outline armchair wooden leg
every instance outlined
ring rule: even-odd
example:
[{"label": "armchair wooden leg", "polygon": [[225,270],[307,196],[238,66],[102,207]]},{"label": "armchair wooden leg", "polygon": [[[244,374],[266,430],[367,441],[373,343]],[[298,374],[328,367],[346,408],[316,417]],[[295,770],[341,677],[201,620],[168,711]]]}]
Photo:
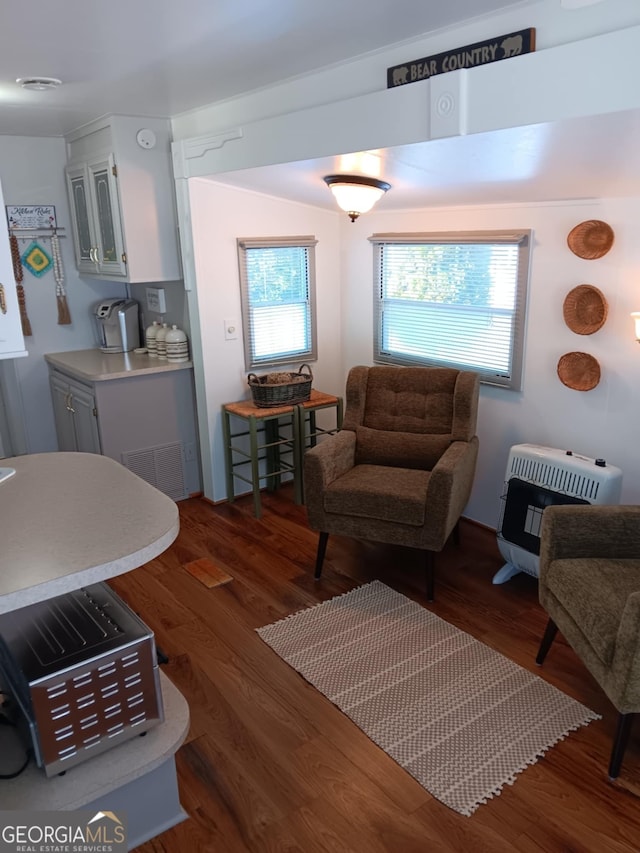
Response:
[{"label": "armchair wooden leg", "polygon": [[623,714],[621,712],[618,716],[617,727],[611,754],[610,759],[608,775],[610,780],[615,780],[619,775],[624,754],[628,741],[630,733],[632,721],[636,714],[632,713]]},{"label": "armchair wooden leg", "polygon": [[427,594],[427,598],[430,602],[434,600],[435,572],[435,565],[434,554],[432,551],[426,550],[426,572]]},{"label": "armchair wooden leg", "polygon": [[314,577],[317,581],[320,578],[322,570],[329,534],[326,532],[320,532],[319,536]]},{"label": "armchair wooden leg", "polygon": [[558,630],[557,626],[552,619],[549,619],[543,636],[535,662],[538,666],[542,664],[554,640]]}]

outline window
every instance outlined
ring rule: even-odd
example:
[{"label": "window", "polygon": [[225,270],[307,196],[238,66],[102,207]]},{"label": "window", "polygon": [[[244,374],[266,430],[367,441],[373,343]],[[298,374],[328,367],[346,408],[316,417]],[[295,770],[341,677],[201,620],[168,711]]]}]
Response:
[{"label": "window", "polygon": [[480,232],[417,234],[375,234],[370,238],[375,251],[374,278],[374,361],[389,364],[446,366],[478,371],[482,382],[519,390],[521,382],[526,296],[528,278],[530,231],[508,232]]},{"label": "window", "polygon": [[242,309],[246,368],[289,363],[293,361],[316,358],[315,283],[315,246],[317,241],[311,236],[286,238],[239,239],[238,244]]}]

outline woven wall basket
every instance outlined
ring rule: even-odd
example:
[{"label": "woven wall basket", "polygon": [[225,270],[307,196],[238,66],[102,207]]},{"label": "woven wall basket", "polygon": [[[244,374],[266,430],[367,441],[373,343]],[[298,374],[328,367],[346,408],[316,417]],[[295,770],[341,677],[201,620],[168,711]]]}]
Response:
[{"label": "woven wall basket", "polygon": [[567,243],[572,252],[581,258],[591,260],[601,258],[611,249],[614,241],[614,233],[612,229],[606,222],[599,220],[588,220],[580,223],[571,230],[567,238]]},{"label": "woven wall basket", "polygon": [[599,330],[605,323],[608,313],[608,304],[602,292],[597,288],[591,285],[583,284],[572,289],[565,298],[563,305],[563,314],[566,325],[576,334],[589,335]]},{"label": "woven wall basket", "polygon": [[558,376],[564,385],[575,390],[587,391],[596,387],[600,380],[601,373],[598,361],[588,353],[578,352],[570,352],[563,355],[558,361],[557,370]]}]

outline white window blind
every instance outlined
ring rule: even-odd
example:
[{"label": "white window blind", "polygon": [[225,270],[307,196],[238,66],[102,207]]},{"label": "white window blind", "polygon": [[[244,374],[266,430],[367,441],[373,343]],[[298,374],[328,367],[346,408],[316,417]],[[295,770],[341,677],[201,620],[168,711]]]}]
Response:
[{"label": "white window blind", "polygon": [[376,234],[371,237],[375,252],[374,307],[375,322],[374,343],[374,361],[395,364],[425,364],[475,370],[483,382],[519,390],[521,381],[529,259],[530,231],[506,232],[481,232],[426,234]]},{"label": "white window blind", "polygon": [[317,241],[311,236],[251,239],[245,238],[238,240],[240,280],[246,367],[251,368],[289,363],[293,361],[316,358],[315,283],[315,246]]}]

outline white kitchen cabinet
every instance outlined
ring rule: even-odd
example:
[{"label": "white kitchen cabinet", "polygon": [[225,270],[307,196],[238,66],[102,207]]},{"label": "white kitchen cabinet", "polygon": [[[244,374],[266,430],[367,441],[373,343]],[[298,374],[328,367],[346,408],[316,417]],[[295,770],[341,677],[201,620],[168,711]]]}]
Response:
[{"label": "white kitchen cabinet", "polygon": [[107,280],[134,283],[173,281],[181,279],[171,151],[170,125],[168,120],[117,116],[110,116],[87,125],[67,136],[67,157],[66,178],[71,210],[72,228],[77,267],[80,274]]},{"label": "white kitchen cabinet", "polygon": [[75,166],[68,167],[66,171],[67,185],[71,205],[72,233],[78,271],[82,273],[109,276],[126,277],[127,269],[119,210],[115,160],[112,155],[104,155]]},{"label": "white kitchen cabinet", "polygon": [[101,453],[101,447],[95,400],[91,386],[80,384],[57,372],[50,372],[50,382],[59,451]]},{"label": "white kitchen cabinet", "polygon": [[[0,359],[7,359],[26,356],[25,342],[22,331],[16,285],[13,270],[8,234],[5,226],[0,226]],[[4,217],[4,200],[0,186],[0,210]]]},{"label": "white kitchen cabinet", "polygon": [[46,355],[59,450],[99,453],[113,458],[175,500],[181,500],[202,490],[198,458],[193,371],[191,365],[159,365],[144,354],[103,354],[98,349]]}]

